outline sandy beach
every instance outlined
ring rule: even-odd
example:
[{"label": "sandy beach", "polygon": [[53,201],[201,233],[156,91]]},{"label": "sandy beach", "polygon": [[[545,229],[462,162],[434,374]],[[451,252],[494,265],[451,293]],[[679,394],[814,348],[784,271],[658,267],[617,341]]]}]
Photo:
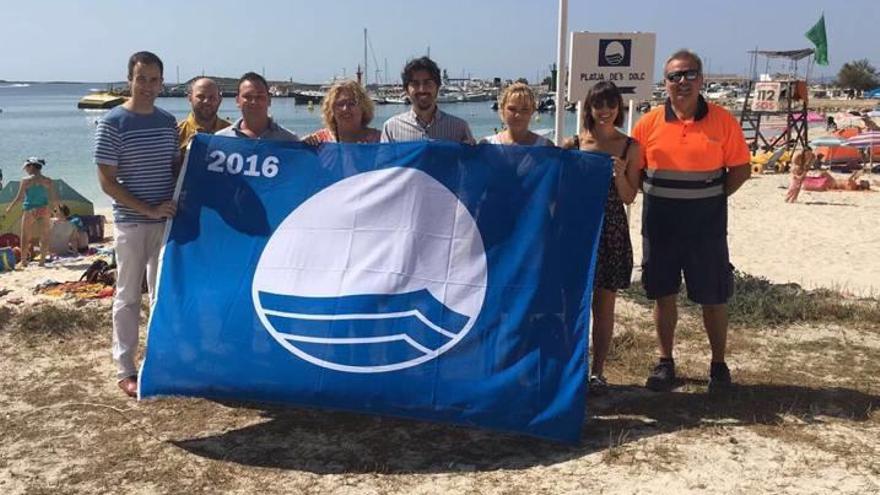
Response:
[{"label": "sandy beach", "polygon": [[[46,267],[41,267],[35,262],[30,263],[27,268],[19,268],[13,272],[0,272],[0,291],[6,291],[0,302],[22,307],[28,307],[36,303],[48,301],[57,301],[55,297],[35,293],[34,288],[39,284],[48,280],[60,282],[67,282],[78,281],[88,266],[97,259],[109,260],[109,256],[98,255],[81,255],[76,257],[62,258],[48,262]],[[90,244],[96,248],[109,248],[113,246],[113,220],[112,209],[108,207],[95,209],[95,214],[104,216],[106,220],[104,228],[105,242],[98,244]]]},{"label": "sandy beach", "polygon": [[[729,201],[729,242],[731,261],[739,271],[768,278],[775,283],[797,283],[806,288],[832,288],[859,296],[877,296],[880,291],[880,262],[877,258],[877,248],[880,244],[880,226],[877,221],[880,210],[880,189],[875,185],[871,191],[851,191],[801,192],[798,202],[790,204],[783,202],[790,178],[788,174],[756,174]],[[636,265],[641,258],[641,201],[636,201],[631,210],[630,222]],[[845,179],[845,174],[833,174],[839,179]]]},{"label": "sandy beach", "polygon": [[[879,321],[799,321],[778,325],[742,324],[732,327],[729,344],[731,369],[740,386],[735,396],[719,399],[705,394],[708,352],[698,314],[684,309],[679,322],[678,365],[687,385],[671,394],[653,394],[642,387],[655,353],[650,308],[635,294],[624,293],[619,304],[616,334],[608,366],[611,395],[588,400],[582,444],[573,448],[521,437],[425,423],[281,407],[187,399],[130,401],[116,388],[110,356],[110,299],[87,301],[33,294],[32,288],[44,279],[76,280],[94,257],[0,274],[0,360],[0,493],[355,493],[359,494],[508,493],[644,493],[649,494],[714,493],[880,493],[880,368],[872,356],[880,355]],[[740,271],[781,284],[837,289],[845,302],[851,296],[878,296],[880,269],[875,250],[880,244],[880,192],[803,192],[797,204],[783,202],[789,175],[754,175],[731,200],[729,235],[732,261]],[[630,212],[637,266],[640,259],[640,198]]]},{"label": "sandy beach", "polygon": [[[851,191],[801,192],[798,202],[791,204],[783,202],[790,178],[788,174],[754,174],[729,202],[729,237],[731,260],[738,270],[767,278],[775,283],[797,283],[806,288],[832,288],[858,296],[878,296],[880,292],[880,263],[877,259],[876,247],[880,245],[880,228],[876,222],[880,212],[880,188],[875,183],[870,191]],[[33,264],[26,269],[0,275],[1,288],[13,291],[6,298],[21,298],[26,304],[41,299],[30,290],[42,280],[51,279],[63,282],[78,279],[81,274],[71,267],[84,270],[95,257],[85,257],[51,264],[45,269]],[[641,201],[637,199],[630,211],[630,227],[637,270],[641,255]],[[95,212],[106,217],[105,232],[110,247],[113,233],[112,212],[108,207]],[[880,175],[867,176],[871,181],[880,180]],[[839,179],[845,179],[845,174],[833,174]]]}]

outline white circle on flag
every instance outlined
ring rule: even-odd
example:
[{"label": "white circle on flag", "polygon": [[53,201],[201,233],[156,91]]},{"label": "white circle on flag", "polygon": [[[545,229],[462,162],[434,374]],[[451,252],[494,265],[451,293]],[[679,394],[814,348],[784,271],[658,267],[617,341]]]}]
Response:
[{"label": "white circle on flag", "polygon": [[[288,351],[312,364],[339,371],[359,373],[387,372],[415,366],[436,358],[456,345],[470,331],[483,306],[487,284],[487,260],[480,232],[473,217],[454,193],[425,172],[404,166],[363,173],[341,180],[315,194],[290,213],[273,232],[258,261],[252,285],[253,303],[261,323],[273,338]],[[407,358],[395,357],[393,350],[404,347]],[[342,335],[332,333],[344,327]],[[412,330],[398,332],[399,327]]]}]

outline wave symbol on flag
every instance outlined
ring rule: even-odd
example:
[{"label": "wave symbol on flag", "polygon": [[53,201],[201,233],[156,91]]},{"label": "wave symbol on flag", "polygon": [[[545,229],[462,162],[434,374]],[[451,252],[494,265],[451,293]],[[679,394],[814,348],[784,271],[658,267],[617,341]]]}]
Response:
[{"label": "wave symbol on flag", "polygon": [[[468,322],[468,317],[455,312],[436,299],[426,289],[404,294],[362,295],[333,298],[312,298],[263,293],[259,293],[264,312],[270,319],[276,329],[291,327],[298,333],[292,334],[280,331],[281,336],[293,342],[332,343],[346,338],[351,344],[402,341],[425,354],[430,353],[455,338]],[[356,333],[358,337],[349,337],[351,329],[358,326],[358,322],[365,322]],[[376,324],[375,320],[384,320],[382,324]]]},{"label": "wave symbol on flag", "polygon": [[415,366],[435,358],[458,343],[470,331],[484,303],[487,283],[487,260],[477,223],[456,195],[427,173],[412,168],[396,167],[354,175],[335,183],[311,197],[287,216],[278,226],[261,254],[254,277],[252,294],[257,315],[269,334],[289,352],[314,364],[339,371],[365,373],[392,371]]}]

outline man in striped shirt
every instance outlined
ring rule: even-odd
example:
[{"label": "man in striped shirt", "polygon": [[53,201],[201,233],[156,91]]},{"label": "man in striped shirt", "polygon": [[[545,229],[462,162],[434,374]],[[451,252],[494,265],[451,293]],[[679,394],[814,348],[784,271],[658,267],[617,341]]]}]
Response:
[{"label": "man in striped shirt", "polygon": [[411,109],[407,112],[396,115],[386,121],[382,129],[381,142],[415,141],[422,140],[445,140],[473,144],[474,140],[468,125],[464,120],[441,111],[436,103],[441,83],[440,71],[436,63],[427,56],[408,61],[402,73],[403,84],[411,103]]},{"label": "man in striped shirt", "polygon": [[132,97],[122,105],[113,109],[99,122],[96,133],[95,157],[101,189],[113,199],[117,271],[116,292],[113,304],[113,334],[112,355],[117,368],[118,386],[130,397],[137,396],[137,369],[135,363],[141,302],[141,290],[145,269],[151,300],[154,295],[159,254],[162,244],[165,219],[175,216],[173,167],[179,158],[176,122],[171,114],[154,106],[155,99],[161,91],[163,83],[163,63],[154,53],[144,51],[133,54],[128,62],[128,78]]}]

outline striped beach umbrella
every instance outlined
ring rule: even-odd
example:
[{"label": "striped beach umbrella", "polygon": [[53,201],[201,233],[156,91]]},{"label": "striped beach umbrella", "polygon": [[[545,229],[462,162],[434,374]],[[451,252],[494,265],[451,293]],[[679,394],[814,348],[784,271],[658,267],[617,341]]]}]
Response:
[{"label": "striped beach umbrella", "polygon": [[847,145],[859,148],[868,148],[867,155],[869,165],[873,165],[873,161],[876,148],[880,148],[880,131],[866,131],[847,139]]},{"label": "striped beach umbrella", "polygon": [[850,146],[862,148],[875,147],[880,147],[880,131],[870,131],[861,133],[846,140],[845,144]]}]

